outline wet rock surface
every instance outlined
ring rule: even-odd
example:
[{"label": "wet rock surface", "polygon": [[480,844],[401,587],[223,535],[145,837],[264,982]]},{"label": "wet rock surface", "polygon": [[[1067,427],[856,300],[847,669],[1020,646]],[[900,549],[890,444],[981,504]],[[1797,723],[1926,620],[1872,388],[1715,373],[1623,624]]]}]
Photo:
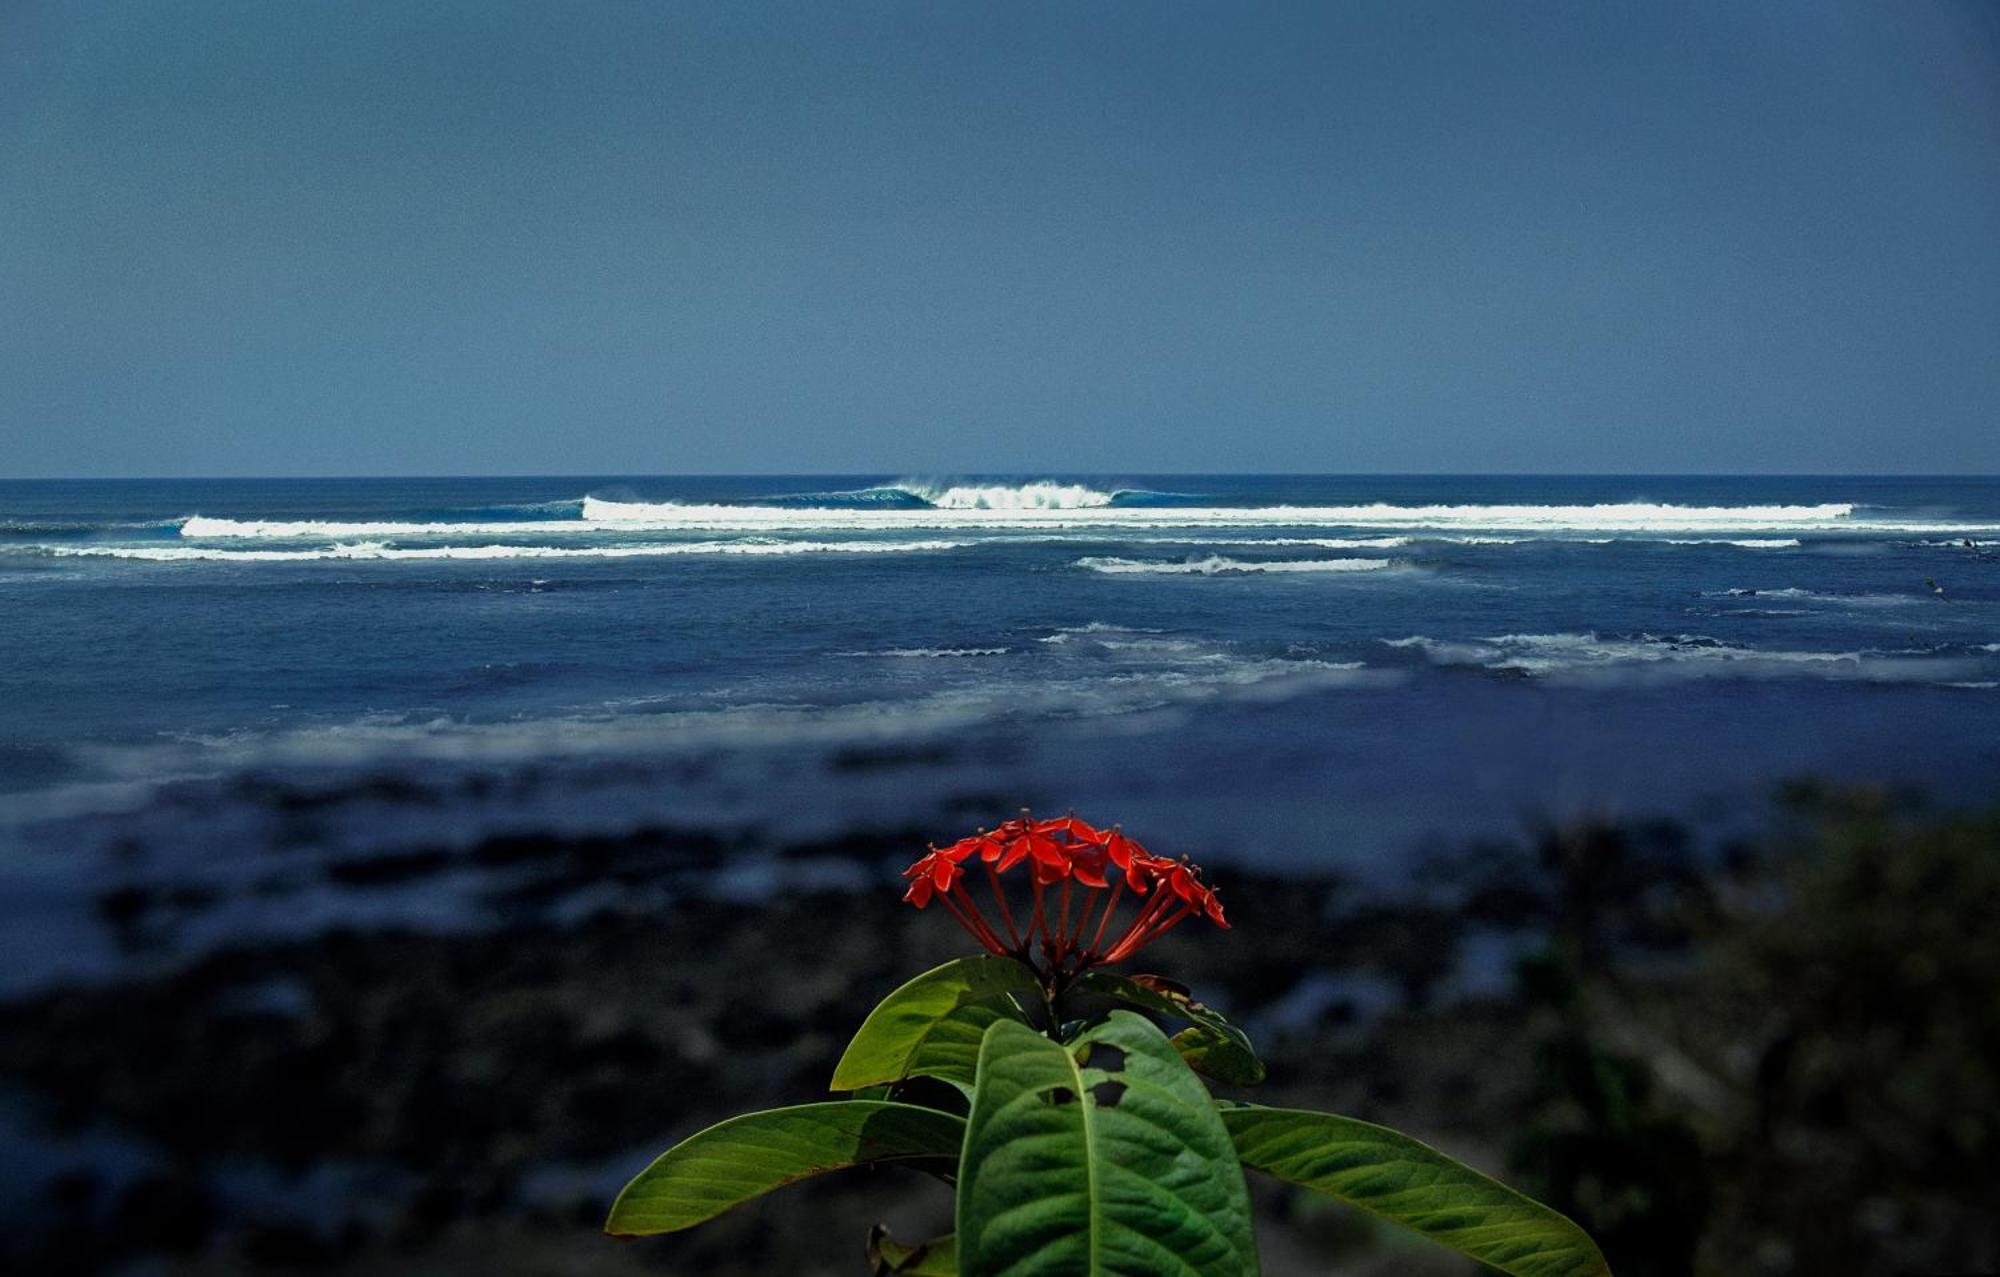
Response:
[{"label": "wet rock surface", "polygon": [[[310,935],[175,958],[171,887],[131,888],[101,907],[102,924],[129,935],[135,974],[0,1003],[0,1067],[23,1148],[3,1253],[41,1271],[98,1272],[165,1258],[189,1270],[857,1272],[867,1224],[886,1218],[908,1236],[949,1225],[949,1189],[908,1173],[857,1173],[795,1188],[687,1236],[619,1244],[596,1235],[604,1210],[622,1182],[680,1135],[745,1109],[818,1098],[843,1045],[875,998],[963,948],[958,930],[898,903],[898,871],[920,836],[900,828],[852,831],[746,853],[742,834],[645,829],[623,838],[514,835],[459,850],[423,849],[328,862],[316,887],[359,897],[472,871],[490,914],[476,929],[334,926]],[[1197,978],[1212,1002],[1273,1023],[1302,986],[1358,959],[1333,924],[1348,894],[1342,884],[1228,875],[1238,931],[1163,940],[1147,964]],[[1272,1096],[1360,1096],[1372,1086],[1295,1033],[1271,1041]],[[1335,993],[1317,1007],[1338,1036],[1345,1002]],[[266,887],[281,902],[304,885]],[[1381,1077],[1384,1095],[1408,1090]]]}]

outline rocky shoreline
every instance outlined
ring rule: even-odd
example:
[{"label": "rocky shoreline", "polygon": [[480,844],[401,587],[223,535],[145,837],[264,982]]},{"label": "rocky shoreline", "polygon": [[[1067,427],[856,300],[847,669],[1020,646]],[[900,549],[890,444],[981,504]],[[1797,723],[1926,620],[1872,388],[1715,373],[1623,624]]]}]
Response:
[{"label": "rocky shoreline", "polygon": [[[0,1080],[11,1191],[0,1252],[9,1265],[45,1272],[858,1273],[866,1227],[879,1220],[908,1236],[949,1223],[948,1192],[896,1171],[827,1178],[688,1235],[620,1245],[596,1235],[608,1199],[649,1157],[702,1124],[749,1108],[816,1099],[860,1014],[900,980],[963,950],[957,929],[898,903],[899,872],[923,837],[900,825],[762,847],[744,830],[650,827],[621,837],[509,834],[471,844],[329,860],[291,892],[308,902],[296,935],[179,951],[175,940],[227,901],[163,887],[106,890],[95,908],[130,963],[122,977],[46,989],[0,1003]],[[1144,965],[1183,979],[1250,1029],[1271,1069],[1257,1100],[1340,1111],[1409,1129],[1473,1163],[1562,1197],[1619,1245],[1684,1256],[1618,1272],[1685,1272],[1694,1238],[1661,1249],[1646,1230],[1736,1227],[1663,1188],[1743,1174],[1733,1134],[1686,1097],[1692,1048],[1677,1043],[1707,955],[1727,952],[1741,924],[1699,921],[1760,851],[1697,852],[1671,829],[1600,827],[1442,856],[1397,894],[1344,879],[1216,867],[1236,929],[1166,937]],[[1461,1271],[1352,1215],[1260,1186],[1261,1240],[1272,1273]],[[351,919],[382,918],[367,901],[446,883],[480,903],[477,926],[326,920],[325,893],[356,902]],[[1943,1181],[1918,1195],[1952,1219],[1975,1254],[1993,1226]],[[1993,1034],[1995,1026],[1956,1003],[1935,1009],[1952,1033]],[[1600,1082],[1623,1068],[1630,1084],[1609,1109]],[[1990,875],[1973,881],[1969,909],[1993,890]]]}]

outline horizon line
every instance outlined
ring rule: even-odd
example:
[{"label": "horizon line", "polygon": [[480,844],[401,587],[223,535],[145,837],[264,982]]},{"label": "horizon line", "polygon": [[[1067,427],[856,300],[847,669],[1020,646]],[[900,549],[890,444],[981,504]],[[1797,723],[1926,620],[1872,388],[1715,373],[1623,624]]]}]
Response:
[{"label": "horizon line", "polygon": [[1800,471],[1510,470],[1366,470],[1344,471],[1288,470],[930,470],[861,470],[737,471],[733,470],[492,472],[488,473],[417,472],[318,474],[157,474],[0,476],[0,483],[285,482],[345,482],[369,480],[485,480],[778,479],[867,478],[890,475],[897,479],[940,478],[1034,481],[1058,479],[1171,478],[1466,479],[1937,479],[1967,481],[2000,480],[2000,472],[1804,470]]}]

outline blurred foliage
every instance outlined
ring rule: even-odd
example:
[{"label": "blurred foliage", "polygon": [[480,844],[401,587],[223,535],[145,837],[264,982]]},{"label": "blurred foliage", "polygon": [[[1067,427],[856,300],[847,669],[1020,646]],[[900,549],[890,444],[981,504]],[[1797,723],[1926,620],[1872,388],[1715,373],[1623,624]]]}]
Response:
[{"label": "blurred foliage", "polygon": [[2000,927],[2000,811],[1927,818],[1877,794],[1802,791],[1792,796],[1796,828],[1790,837],[1745,859],[1703,935],[1708,956],[1667,1027],[1732,1102],[1698,1111],[1722,1183],[1756,1187],[1755,1196],[1726,1194],[1702,1248],[1707,1266],[1745,1272],[1747,1257],[1770,1272],[1964,1272],[2000,1268]]},{"label": "blurred foliage", "polygon": [[1962,1273],[2000,1267],[2000,937],[2000,812],[1935,814],[1881,792],[1798,786],[1787,795],[1780,829],[1706,860],[1668,830],[1597,823],[1546,831],[1524,848],[1485,849],[1480,871],[1465,875],[1467,914],[1530,936],[1515,983],[1539,1067],[1525,1093],[1510,1160],[1525,1186],[1589,1227],[1620,1274]]}]

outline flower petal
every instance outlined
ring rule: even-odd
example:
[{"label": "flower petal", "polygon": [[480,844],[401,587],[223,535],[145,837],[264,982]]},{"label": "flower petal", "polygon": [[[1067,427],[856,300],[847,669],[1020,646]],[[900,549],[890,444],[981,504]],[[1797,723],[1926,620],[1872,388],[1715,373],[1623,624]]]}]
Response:
[{"label": "flower petal", "polygon": [[1231,929],[1225,915],[1218,894],[1212,888],[1207,891],[1203,904],[1204,911],[1212,923],[1223,929]]},{"label": "flower petal", "polygon": [[978,850],[981,840],[977,835],[962,839],[948,847],[936,852],[953,863],[961,862]]},{"label": "flower petal", "polygon": [[1028,847],[1030,854],[1040,863],[1052,866],[1067,866],[1069,855],[1068,849],[1047,834],[1032,833],[1025,836],[1023,840]]},{"label": "flower petal", "polygon": [[1104,833],[1073,815],[1037,822],[1035,827],[1038,832],[1064,836],[1081,843],[1101,843],[1105,837]]},{"label": "flower petal", "polygon": [[1120,868],[1129,870],[1135,863],[1157,860],[1139,842],[1124,835],[1121,831],[1115,829],[1106,836],[1105,845],[1112,862]]},{"label": "flower petal", "polygon": [[1151,857],[1134,857],[1125,868],[1125,881],[1128,887],[1139,895],[1146,895],[1159,876]]},{"label": "flower petal", "polygon": [[1105,871],[1107,867],[1107,855],[1101,847],[1078,848],[1071,858],[1072,872],[1077,881],[1092,888],[1104,888],[1109,886]]}]

